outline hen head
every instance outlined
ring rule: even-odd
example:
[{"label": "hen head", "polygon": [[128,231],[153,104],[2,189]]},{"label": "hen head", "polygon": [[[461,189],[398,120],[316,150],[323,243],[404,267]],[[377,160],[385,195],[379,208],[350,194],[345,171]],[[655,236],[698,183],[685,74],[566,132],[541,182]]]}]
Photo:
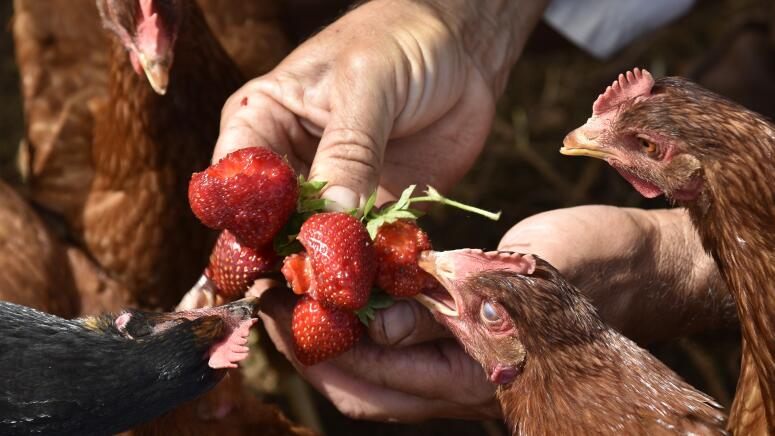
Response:
[{"label": "hen head", "polygon": [[669,77],[655,81],[648,71],[635,69],[619,76],[594,102],[592,116],[584,125],[567,134],[560,152],[566,155],[595,157],[607,161],[645,197],[653,198],[663,194],[673,200],[692,202],[702,194],[705,183],[704,174],[710,162],[728,155],[729,147],[740,143],[740,133],[751,121],[745,109],[683,78]]},{"label": "hen head", "polygon": [[163,337],[173,342],[169,347],[158,348],[158,352],[168,354],[156,360],[161,361],[180,359],[181,341],[193,341],[192,346],[203,351],[208,359],[208,366],[213,369],[233,368],[237,367],[237,363],[246,358],[248,353],[247,338],[250,329],[257,320],[254,316],[259,302],[256,298],[246,298],[221,306],[167,313],[146,312],[132,309],[127,310],[115,318],[115,327],[121,335],[128,339],[142,341]]},{"label": "hen head", "polygon": [[161,95],[166,94],[174,53],[174,46],[185,10],[183,0],[97,0],[97,4],[104,26],[115,34],[127,50],[134,69],[139,74],[145,74],[155,92]]},{"label": "hen head", "polygon": [[493,383],[503,385],[510,383],[520,375],[530,356],[546,355],[562,344],[574,344],[587,341],[604,327],[590,304],[549,263],[531,254],[526,255],[505,251],[484,252],[480,250],[465,249],[443,252],[426,251],[421,256],[419,265],[435,277],[443,287],[415,297],[433,312],[437,320],[449,328],[465,348],[483,367]]}]

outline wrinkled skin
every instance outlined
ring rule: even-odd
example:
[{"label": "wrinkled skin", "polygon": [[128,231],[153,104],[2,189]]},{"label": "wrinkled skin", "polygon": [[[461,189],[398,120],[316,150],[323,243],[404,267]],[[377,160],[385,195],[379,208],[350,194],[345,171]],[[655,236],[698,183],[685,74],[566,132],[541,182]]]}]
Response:
[{"label": "wrinkled skin", "polygon": [[[298,47],[270,73],[247,83],[228,100],[223,109],[220,135],[213,157],[214,162],[235,149],[251,146],[270,147],[288,158],[298,171],[329,183],[323,196],[339,203],[344,208],[352,208],[363,202],[377,186],[383,188],[386,199],[401,192],[408,184],[431,185],[443,191],[459,180],[473,163],[483,146],[494,115],[496,98],[501,94],[511,65],[518,55],[530,31],[537,21],[545,1],[500,2],[488,0],[481,8],[471,8],[468,0],[438,1],[377,0],[358,7]],[[486,26],[492,32],[473,32]]]}]

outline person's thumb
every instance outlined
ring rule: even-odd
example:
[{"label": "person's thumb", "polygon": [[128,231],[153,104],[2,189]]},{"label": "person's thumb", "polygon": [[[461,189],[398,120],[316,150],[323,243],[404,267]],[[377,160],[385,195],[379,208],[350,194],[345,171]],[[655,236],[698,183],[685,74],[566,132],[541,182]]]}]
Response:
[{"label": "person's thumb", "polygon": [[374,319],[369,324],[369,335],[376,344],[391,346],[406,346],[424,342],[444,337],[451,337],[451,333],[434,319],[432,314],[425,307],[413,301],[405,300],[399,300],[392,306],[384,310],[378,311]]},{"label": "person's thumb", "polygon": [[378,187],[383,161],[384,151],[393,123],[395,108],[395,100],[379,83],[387,78],[379,77],[384,69],[374,65],[368,58],[355,62],[348,62],[349,66],[337,75],[336,83],[331,92],[331,116],[323,131],[319,145],[310,170],[310,179],[328,182],[321,196],[336,203],[330,208],[343,210],[355,208],[364,203],[368,196]]}]

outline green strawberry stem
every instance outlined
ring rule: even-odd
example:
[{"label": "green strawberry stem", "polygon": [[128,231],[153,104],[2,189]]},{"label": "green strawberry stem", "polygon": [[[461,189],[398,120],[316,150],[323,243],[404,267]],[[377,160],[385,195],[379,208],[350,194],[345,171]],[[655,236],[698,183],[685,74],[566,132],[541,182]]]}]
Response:
[{"label": "green strawberry stem", "polygon": [[408,203],[431,202],[440,203],[483,216],[494,221],[499,220],[501,213],[500,211],[496,213],[462,203],[445,197],[429,185],[426,191],[427,196],[413,197],[409,198]]}]

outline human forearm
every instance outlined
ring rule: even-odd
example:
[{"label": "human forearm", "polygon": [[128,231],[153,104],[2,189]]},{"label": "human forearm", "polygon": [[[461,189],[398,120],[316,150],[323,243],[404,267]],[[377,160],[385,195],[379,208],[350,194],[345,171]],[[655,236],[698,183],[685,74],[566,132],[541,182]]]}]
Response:
[{"label": "human forearm", "polygon": [[683,209],[668,209],[670,210],[639,211],[649,215],[659,230],[660,244],[655,254],[657,261],[657,272],[669,286],[670,281],[676,284],[673,291],[668,287],[665,291],[674,294],[675,306],[683,308],[683,315],[680,321],[687,333],[731,326],[737,322],[734,301],[728,291],[714,260],[704,249],[699,236],[692,224],[687,212]]}]

